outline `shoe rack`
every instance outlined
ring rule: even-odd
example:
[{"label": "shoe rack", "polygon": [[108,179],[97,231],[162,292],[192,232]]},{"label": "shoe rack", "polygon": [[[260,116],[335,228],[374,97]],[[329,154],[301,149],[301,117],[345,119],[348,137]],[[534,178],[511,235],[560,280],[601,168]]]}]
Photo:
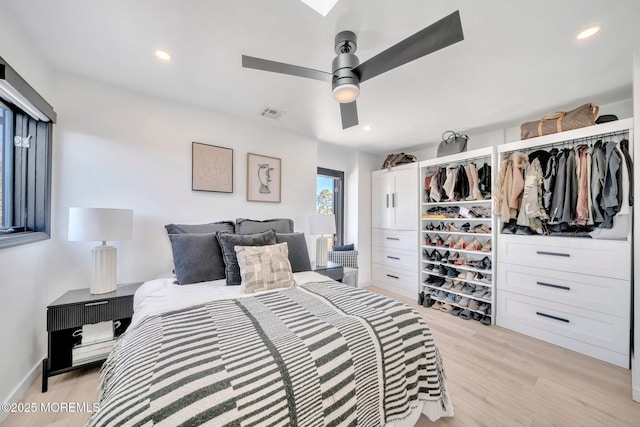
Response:
[{"label": "shoe rack", "polygon": [[[421,190],[420,219],[420,272],[419,299],[423,305],[456,315],[466,320],[475,319],[486,325],[495,324],[495,253],[494,242],[495,232],[491,191],[496,170],[494,149],[490,147],[420,162]],[[426,189],[430,177],[437,171],[454,171],[463,166],[469,187],[469,197],[462,197],[443,190],[439,195]],[[477,170],[486,164],[491,168],[490,184],[484,193],[479,191]]]}]

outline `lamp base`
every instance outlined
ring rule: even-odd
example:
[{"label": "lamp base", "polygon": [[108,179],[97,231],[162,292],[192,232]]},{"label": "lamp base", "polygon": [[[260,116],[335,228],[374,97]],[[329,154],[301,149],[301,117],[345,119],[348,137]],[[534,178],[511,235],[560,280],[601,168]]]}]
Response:
[{"label": "lamp base", "polygon": [[328,262],[327,263],[328,253],[328,238],[324,237],[318,237],[316,241],[316,267],[326,267]]},{"label": "lamp base", "polygon": [[101,245],[93,248],[92,253],[93,276],[90,291],[91,294],[101,294],[113,292],[116,290],[116,277],[117,255],[117,251],[115,247],[111,246]]}]

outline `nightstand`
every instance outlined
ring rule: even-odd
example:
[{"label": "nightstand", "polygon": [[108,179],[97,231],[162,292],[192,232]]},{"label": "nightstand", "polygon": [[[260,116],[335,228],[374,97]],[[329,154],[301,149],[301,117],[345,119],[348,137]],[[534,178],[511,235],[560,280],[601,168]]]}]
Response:
[{"label": "nightstand", "polygon": [[69,371],[103,363],[105,358],[87,363],[73,364],[72,351],[74,345],[80,344],[80,337],[77,332],[82,330],[83,325],[99,323],[105,321],[119,321],[119,326],[115,328],[114,335],[118,336],[124,332],[131,322],[133,311],[133,295],[142,282],[129,284],[119,285],[116,291],[109,293],[94,295],[90,293],[89,289],[80,289],[68,291],[48,306],[47,312],[48,352],[47,358],[43,360],[42,373],[42,393],[46,392],[48,388],[48,378]]},{"label": "nightstand", "polygon": [[341,283],[344,275],[344,269],[342,265],[329,261],[326,266],[318,267],[313,262],[312,267],[313,271],[326,276]]}]

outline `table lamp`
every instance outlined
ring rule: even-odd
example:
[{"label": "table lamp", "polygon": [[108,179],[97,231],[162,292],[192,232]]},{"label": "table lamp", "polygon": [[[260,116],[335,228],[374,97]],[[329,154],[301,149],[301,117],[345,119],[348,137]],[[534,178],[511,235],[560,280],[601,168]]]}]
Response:
[{"label": "table lamp", "polygon": [[316,267],[323,267],[327,265],[328,242],[328,238],[323,235],[327,234],[332,235],[336,233],[335,215],[331,214],[323,214],[319,215],[313,215],[309,217],[309,231],[310,235],[315,235],[319,236],[316,241]]},{"label": "table lamp", "polygon": [[133,216],[133,211],[125,209],[91,208],[69,207],[69,222],[68,241],[102,241],[102,245],[94,247],[92,251],[92,259],[93,275],[90,290],[91,294],[100,294],[112,292],[116,290],[117,251],[115,247],[107,245],[106,241],[128,240],[132,238]]}]

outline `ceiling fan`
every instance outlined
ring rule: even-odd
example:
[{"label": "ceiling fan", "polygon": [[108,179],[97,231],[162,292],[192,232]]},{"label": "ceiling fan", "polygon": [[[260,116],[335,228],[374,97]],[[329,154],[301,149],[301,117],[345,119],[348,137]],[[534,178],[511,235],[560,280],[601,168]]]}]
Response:
[{"label": "ceiling fan", "polygon": [[254,57],[242,55],[242,67],[332,82],[332,91],[334,99],[340,103],[342,124],[343,130],[358,124],[358,118],[356,100],[360,92],[359,86],[362,82],[431,53],[456,43],[464,39],[459,13],[459,10],[447,16],[398,43],[361,64],[354,53],[357,48],[357,38],[354,32],[348,31],[340,31],[335,38],[335,51],[337,55],[334,59],[332,65],[332,73]]}]

